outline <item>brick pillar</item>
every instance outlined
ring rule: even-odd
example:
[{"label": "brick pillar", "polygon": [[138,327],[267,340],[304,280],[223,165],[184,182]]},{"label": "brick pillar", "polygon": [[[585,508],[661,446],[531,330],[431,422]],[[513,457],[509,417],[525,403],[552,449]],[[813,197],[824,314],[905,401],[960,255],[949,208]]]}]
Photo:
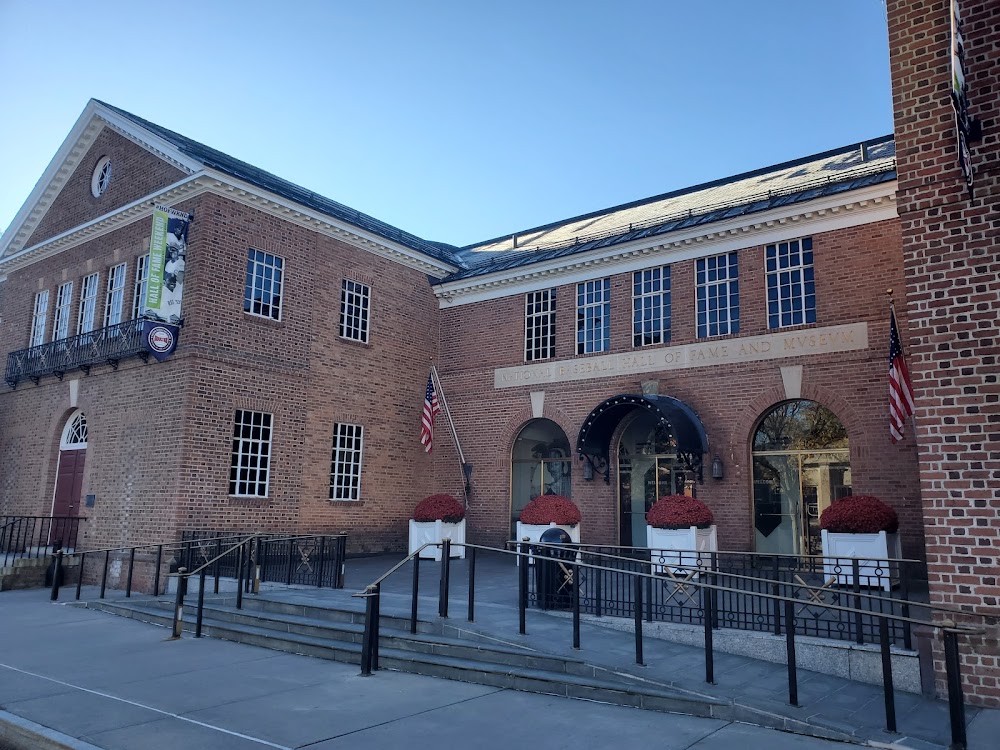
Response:
[{"label": "brick pillar", "polygon": [[[902,224],[908,329],[902,333],[916,394],[916,426],[931,602],[966,609],[989,618],[973,617],[968,621],[987,626],[986,636],[961,642],[963,681],[969,702],[1000,707],[1000,605],[1000,403],[1000,363],[1000,218],[996,209],[1000,198],[1000,3],[995,0],[961,0],[971,113],[983,123],[983,140],[971,145],[976,194],[970,199],[959,165],[955,119],[950,98],[950,3],[946,0],[889,0],[887,8],[898,170],[898,205]],[[943,664],[939,643],[935,655],[939,692],[943,692]]]}]

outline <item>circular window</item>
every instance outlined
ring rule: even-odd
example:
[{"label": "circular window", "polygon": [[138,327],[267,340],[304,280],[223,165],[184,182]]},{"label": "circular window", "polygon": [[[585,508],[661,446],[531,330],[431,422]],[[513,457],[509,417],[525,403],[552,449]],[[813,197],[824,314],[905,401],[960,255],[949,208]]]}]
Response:
[{"label": "circular window", "polygon": [[110,182],[112,171],[112,165],[108,156],[104,156],[97,162],[92,177],[91,187],[94,197],[100,197],[106,190]]}]

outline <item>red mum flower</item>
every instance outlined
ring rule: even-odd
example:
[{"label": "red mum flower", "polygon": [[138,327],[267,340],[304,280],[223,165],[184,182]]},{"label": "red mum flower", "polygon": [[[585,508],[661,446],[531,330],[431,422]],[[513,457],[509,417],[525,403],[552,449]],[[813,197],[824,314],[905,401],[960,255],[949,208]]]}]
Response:
[{"label": "red mum flower", "polygon": [[416,507],[413,513],[413,520],[420,522],[431,522],[440,520],[450,523],[457,523],[465,517],[465,508],[458,500],[447,494],[436,494],[424,498]]},{"label": "red mum flower", "polygon": [[707,528],[711,526],[714,520],[712,512],[704,503],[692,497],[684,495],[669,495],[659,499],[646,514],[647,523],[654,528],[669,529],[682,529],[694,526],[700,528]]},{"label": "red mum flower", "polygon": [[822,512],[820,519],[821,528],[834,533],[865,533],[872,534],[884,531],[894,534],[898,529],[899,523],[897,513],[877,497],[866,495],[855,495],[835,501]]},{"label": "red mum flower", "polygon": [[531,500],[521,513],[520,519],[522,523],[537,525],[547,525],[551,523],[570,526],[580,523],[581,515],[576,505],[568,498],[558,495],[542,495]]}]

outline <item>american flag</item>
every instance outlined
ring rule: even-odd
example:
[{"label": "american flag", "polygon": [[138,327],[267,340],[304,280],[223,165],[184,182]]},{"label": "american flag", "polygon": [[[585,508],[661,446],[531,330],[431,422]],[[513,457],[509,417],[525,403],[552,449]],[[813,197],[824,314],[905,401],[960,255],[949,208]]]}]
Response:
[{"label": "american flag", "polygon": [[903,439],[903,431],[906,418],[914,413],[914,400],[912,386],[906,365],[895,317],[894,311],[891,311],[890,345],[889,362],[889,408],[890,416],[889,427],[891,443],[895,443]]},{"label": "american flag", "polygon": [[433,434],[435,417],[441,410],[431,374],[429,374],[423,408],[420,441],[427,453],[431,452],[433,445]]}]

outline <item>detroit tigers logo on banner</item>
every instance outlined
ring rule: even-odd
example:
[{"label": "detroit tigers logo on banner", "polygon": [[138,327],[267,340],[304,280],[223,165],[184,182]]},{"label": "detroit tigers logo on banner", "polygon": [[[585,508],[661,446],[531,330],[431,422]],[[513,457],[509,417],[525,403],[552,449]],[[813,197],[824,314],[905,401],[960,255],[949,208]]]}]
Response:
[{"label": "detroit tigers logo on banner", "polygon": [[191,219],[190,214],[156,204],[154,209],[149,261],[146,302],[142,310],[143,317],[177,325],[181,323],[181,305],[185,273],[187,234]]}]

